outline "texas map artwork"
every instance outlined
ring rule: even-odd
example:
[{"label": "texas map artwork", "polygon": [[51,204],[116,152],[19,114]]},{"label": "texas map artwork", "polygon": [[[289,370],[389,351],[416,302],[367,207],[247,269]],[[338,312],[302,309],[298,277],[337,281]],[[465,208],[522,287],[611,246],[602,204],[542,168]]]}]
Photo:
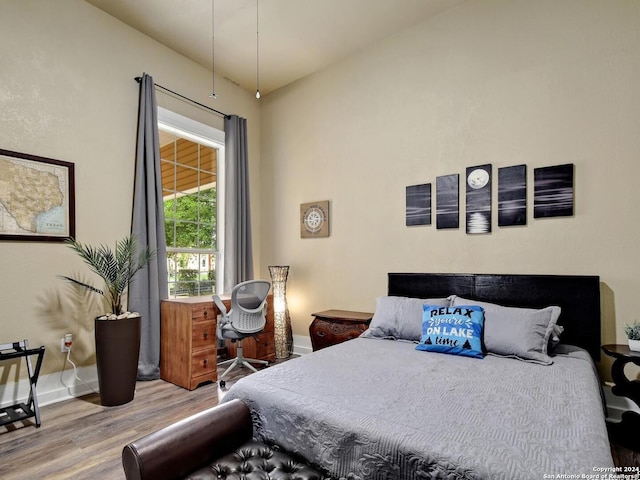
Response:
[{"label": "texas map artwork", "polygon": [[70,207],[69,164],[62,162],[52,163],[0,154],[0,234],[7,236],[14,235],[18,236],[31,235],[55,236],[66,237],[70,235]]}]

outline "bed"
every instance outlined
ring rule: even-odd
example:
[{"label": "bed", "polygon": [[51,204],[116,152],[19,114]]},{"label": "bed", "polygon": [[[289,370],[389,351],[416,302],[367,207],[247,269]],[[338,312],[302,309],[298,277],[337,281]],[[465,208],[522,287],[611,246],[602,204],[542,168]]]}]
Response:
[{"label": "bed", "polygon": [[[325,469],[332,477],[351,479],[539,479],[562,475],[590,475],[613,468],[599,378],[593,362],[599,358],[600,334],[599,278],[595,276],[571,276],[389,273],[387,295],[377,299],[376,311],[370,328],[361,337],[296,358],[244,378],[230,388],[223,401],[239,398],[251,408],[256,439],[276,444]],[[416,343],[423,343],[422,316],[422,305],[442,303],[446,308],[471,304],[482,306],[485,317],[483,348],[493,351],[481,358],[416,350]],[[521,339],[541,341],[521,328],[532,320],[532,332],[545,314],[556,316],[553,327],[548,323],[545,356],[538,351],[500,350],[500,336],[511,335],[507,341],[518,345]]]}]

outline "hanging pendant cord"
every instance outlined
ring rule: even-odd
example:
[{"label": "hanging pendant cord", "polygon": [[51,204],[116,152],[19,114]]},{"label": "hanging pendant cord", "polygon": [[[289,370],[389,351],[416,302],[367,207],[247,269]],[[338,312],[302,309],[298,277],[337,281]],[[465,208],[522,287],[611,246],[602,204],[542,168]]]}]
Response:
[{"label": "hanging pendant cord", "polygon": [[211,12],[212,16],[211,21],[212,25],[211,29],[212,33],[212,91],[209,96],[214,99],[218,97],[215,91],[215,0],[212,0]]},{"label": "hanging pendant cord", "polygon": [[[155,88],[159,89],[165,92],[176,96],[184,100],[200,107],[207,110],[215,113],[226,118],[230,118],[230,115],[217,110],[210,107],[194,100],[169,89],[158,84],[154,84]],[[143,77],[135,77],[136,82],[140,83]]]},{"label": "hanging pendant cord", "polygon": [[259,58],[259,0],[256,0],[256,98],[260,98],[261,94],[260,93],[260,81]]}]

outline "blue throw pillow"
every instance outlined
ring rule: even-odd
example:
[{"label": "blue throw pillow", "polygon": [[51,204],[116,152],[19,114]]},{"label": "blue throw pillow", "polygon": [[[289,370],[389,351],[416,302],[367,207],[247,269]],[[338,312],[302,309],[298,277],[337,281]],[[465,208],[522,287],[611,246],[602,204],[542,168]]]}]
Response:
[{"label": "blue throw pillow", "polygon": [[416,349],[428,351],[480,358],[484,357],[483,343],[482,339],[484,323],[484,311],[482,307],[476,306],[465,306],[445,307],[429,305],[423,305],[422,336]]}]

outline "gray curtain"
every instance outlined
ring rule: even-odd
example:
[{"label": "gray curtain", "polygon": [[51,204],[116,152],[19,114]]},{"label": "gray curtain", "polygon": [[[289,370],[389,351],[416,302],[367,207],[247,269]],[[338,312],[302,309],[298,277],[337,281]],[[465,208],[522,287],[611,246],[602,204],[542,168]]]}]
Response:
[{"label": "gray curtain", "polygon": [[140,312],[142,316],[142,324],[141,341],[138,368],[138,380],[151,380],[160,378],[159,362],[160,358],[160,300],[168,298],[168,285],[165,232],[157,118],[157,107],[154,84],[151,76],[144,74],[140,84],[136,162],[132,223],[132,233],[141,245],[148,245],[156,254],[155,258],[148,267],[138,272],[129,289],[128,296],[128,310]]},{"label": "gray curtain", "polygon": [[234,115],[225,117],[224,124],[225,136],[225,226],[224,267],[224,293],[229,293],[236,284],[246,280],[253,279],[253,265],[248,163],[247,130],[247,124],[246,119]]}]

